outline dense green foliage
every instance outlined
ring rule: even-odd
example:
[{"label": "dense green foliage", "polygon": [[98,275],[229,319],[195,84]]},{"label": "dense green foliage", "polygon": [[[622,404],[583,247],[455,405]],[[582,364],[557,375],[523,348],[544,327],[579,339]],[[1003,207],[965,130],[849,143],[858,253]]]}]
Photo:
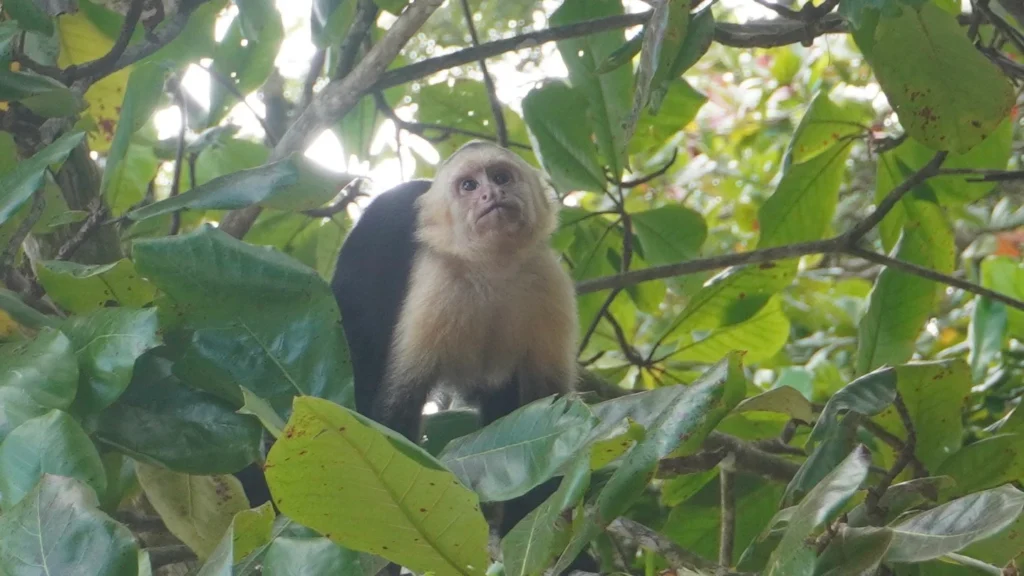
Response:
[{"label": "dense green foliage", "polygon": [[[500,0],[311,0],[296,30],[288,22],[295,5],[268,0],[5,0],[0,9],[0,542],[0,576],[197,574],[373,574],[390,559],[418,573],[535,575],[589,553],[606,573],[958,576],[1013,574],[1024,547],[1024,417],[1017,406],[1024,391],[1024,213],[1016,87],[1024,77],[1024,13],[1009,0],[835,0],[799,6],[736,1]],[[328,285],[341,244],[367,198],[364,177],[400,167],[404,177],[431,177],[430,148],[442,157],[475,136],[501,141],[545,172],[563,205],[553,243],[577,284],[583,378],[578,396],[537,401],[482,429],[471,411],[456,408],[429,415],[421,446],[354,412],[351,365],[341,317]],[[485,504],[513,499],[555,476],[560,489],[495,546],[488,546]],[[275,504],[252,508],[233,472],[263,462]],[[327,129],[347,158],[326,167],[301,152]],[[311,43],[309,72],[292,70],[280,56],[294,40]],[[210,78],[203,99],[185,71]]]}]

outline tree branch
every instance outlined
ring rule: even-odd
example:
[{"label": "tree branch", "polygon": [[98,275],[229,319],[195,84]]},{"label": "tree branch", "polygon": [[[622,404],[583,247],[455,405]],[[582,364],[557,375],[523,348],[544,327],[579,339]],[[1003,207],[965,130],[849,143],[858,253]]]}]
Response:
[{"label": "tree branch", "polygon": [[889,192],[877,206],[874,211],[856,225],[844,235],[851,246],[857,243],[872,229],[880,223],[902,198],[910,190],[939,173],[939,168],[949,153],[942,151],[935,154],[931,160],[923,167]]},{"label": "tree branch", "polygon": [[911,416],[901,396],[897,394],[894,402],[906,432],[907,438],[893,465],[879,482],[868,490],[865,502],[868,517],[880,523],[885,512],[879,508],[879,503],[892,483],[913,459],[916,446],[916,433]]},{"label": "tree branch", "polygon": [[[467,48],[443,56],[426,59],[413,64],[392,70],[383,75],[373,89],[378,90],[409,82],[448,69],[472,63],[481,59],[494,57],[506,53],[534,47],[540,44],[584,36],[610,30],[622,29],[645,23],[651,17],[649,12],[620,15],[585,21],[564,26],[548,28],[496,41],[484,43],[477,47]],[[742,24],[716,23],[714,40],[726,46],[742,48],[762,47],[767,48],[782,46],[804,41],[810,33],[815,36],[846,31],[845,25],[840,15],[830,14],[812,26],[806,23],[776,19],[758,20]]]},{"label": "tree branch", "polygon": [[[174,99],[180,108],[180,119],[181,125],[178,139],[171,188],[168,196],[174,197],[179,194],[183,168],[187,129],[187,113],[186,104],[180,80],[176,78],[173,83]],[[181,220],[181,210],[174,210],[172,214],[171,226],[168,235],[177,235],[180,230]],[[271,137],[268,131],[267,136]]]},{"label": "tree branch", "polygon": [[650,549],[663,557],[673,569],[688,569],[718,576],[731,576],[737,574],[726,570],[679,546],[663,535],[631,519],[620,517],[609,524],[606,531],[623,539],[634,541],[642,547]]},{"label": "tree branch", "polygon": [[374,0],[358,0],[355,17],[348,31],[339,48],[339,57],[333,78],[340,79],[348,75],[352,70],[363,42],[367,36],[370,29],[375,23],[378,12],[378,8]]},{"label": "tree branch", "polygon": [[[483,80],[487,91],[490,105],[495,122],[497,141],[500,147],[508,147],[508,133],[500,101],[497,96],[496,88],[488,71],[485,58],[480,58],[478,62],[483,76]],[[461,0],[463,10],[467,26],[470,34],[473,47],[478,49],[480,45],[478,34],[473,19],[472,11],[467,0]]]},{"label": "tree branch", "polygon": [[73,255],[89,237],[99,226],[101,221],[107,213],[101,198],[94,198],[91,203],[90,211],[86,219],[72,237],[59,247],[54,257],[57,260],[65,260]]},{"label": "tree branch", "polygon": [[97,59],[78,66],[73,65],[63,70],[64,82],[70,85],[74,80],[87,79],[90,83],[94,80],[110,74],[116,71],[115,65],[125,53],[132,35],[141,16],[146,0],[132,0],[124,19],[120,34],[108,53]]},{"label": "tree branch", "polygon": [[[396,58],[400,50],[444,0],[420,0],[409,5],[387,32],[343,79],[333,81],[325,87],[295,121],[276,145],[268,162],[280,160],[296,152],[303,152],[325,128],[335,123],[354,107],[371,86],[375,84],[388,65]],[[230,212],[220,221],[220,229],[237,238],[243,237],[261,212],[260,206],[252,206]]]},{"label": "tree branch", "polygon": [[719,555],[718,561],[721,566],[731,566],[734,552],[736,520],[735,477],[730,464],[731,458],[726,458],[719,466],[721,515]]}]

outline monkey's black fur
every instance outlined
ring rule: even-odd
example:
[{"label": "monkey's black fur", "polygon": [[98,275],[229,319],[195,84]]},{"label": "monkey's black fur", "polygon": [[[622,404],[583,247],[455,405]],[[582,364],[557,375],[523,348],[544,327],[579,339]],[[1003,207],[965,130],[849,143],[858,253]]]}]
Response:
[{"label": "monkey's black fur", "polygon": [[[416,199],[429,190],[432,181],[415,180],[400,185],[380,195],[372,201],[344,242],[337,263],[331,286],[338,303],[354,372],[356,410],[362,414],[372,418],[377,396],[382,392],[392,338],[407,293],[414,260],[419,246],[415,236],[417,216]],[[522,496],[505,503],[499,532],[503,537],[532,510],[539,506],[557,489],[559,479],[551,479]],[[490,397],[481,400],[482,425],[486,425],[518,408],[519,400],[515,381]],[[235,475],[242,481],[252,506],[257,506],[271,499],[262,471],[258,465],[253,465]],[[415,442],[419,440],[419,418],[411,418],[414,422],[401,422],[392,415],[374,418]],[[596,563],[586,554],[581,554],[568,569],[597,572]],[[419,399],[411,399],[404,412],[421,412],[423,407]],[[397,574],[396,566],[391,566],[389,572]]]}]

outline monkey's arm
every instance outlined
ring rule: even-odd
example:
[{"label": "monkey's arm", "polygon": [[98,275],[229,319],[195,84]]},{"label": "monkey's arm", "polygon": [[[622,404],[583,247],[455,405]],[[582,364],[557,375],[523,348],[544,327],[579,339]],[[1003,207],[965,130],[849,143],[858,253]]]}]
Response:
[{"label": "monkey's arm", "polygon": [[382,194],[371,202],[343,244],[332,281],[332,289],[339,305],[343,326],[353,365],[357,411],[370,416],[377,392],[382,388],[392,336],[408,286],[410,272],[417,247],[414,235],[416,223],[416,199],[430,188],[430,181],[418,180],[403,184]]}]

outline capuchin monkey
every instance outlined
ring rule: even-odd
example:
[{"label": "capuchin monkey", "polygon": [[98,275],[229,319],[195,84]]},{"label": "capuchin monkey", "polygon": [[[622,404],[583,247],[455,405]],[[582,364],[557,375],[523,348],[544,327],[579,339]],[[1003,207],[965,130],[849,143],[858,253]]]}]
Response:
[{"label": "capuchin monkey", "polygon": [[[430,394],[444,390],[477,407],[484,426],[535,400],[571,391],[576,381],[577,320],[574,285],[548,243],[557,221],[557,207],[537,171],[513,153],[488,142],[474,141],[464,145],[438,167],[434,181],[410,181],[380,195],[371,202],[343,244],[332,281],[354,369],[356,410],[417,443],[421,440],[423,408]],[[516,499],[503,503],[496,526],[501,537],[557,489],[555,478]],[[571,568],[596,571],[591,559],[583,554]]]}]

